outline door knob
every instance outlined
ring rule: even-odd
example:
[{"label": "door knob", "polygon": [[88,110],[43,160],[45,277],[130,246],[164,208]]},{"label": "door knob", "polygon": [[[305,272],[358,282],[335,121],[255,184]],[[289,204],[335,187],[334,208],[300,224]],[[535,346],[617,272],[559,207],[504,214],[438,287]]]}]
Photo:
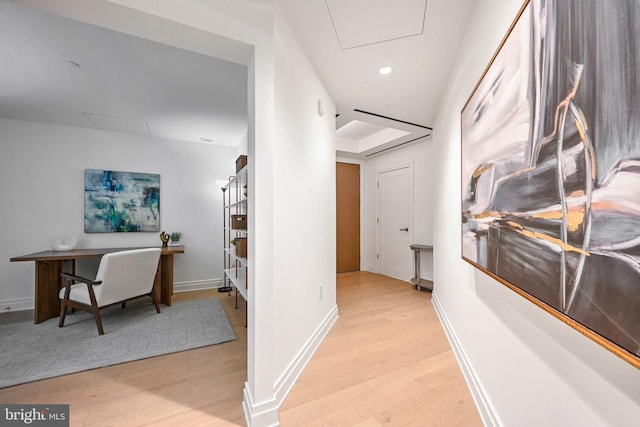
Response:
[{"label": "door knob", "polygon": [[400,229],[399,230],[399,231],[403,231],[407,232],[410,230],[407,228],[402,228]]}]

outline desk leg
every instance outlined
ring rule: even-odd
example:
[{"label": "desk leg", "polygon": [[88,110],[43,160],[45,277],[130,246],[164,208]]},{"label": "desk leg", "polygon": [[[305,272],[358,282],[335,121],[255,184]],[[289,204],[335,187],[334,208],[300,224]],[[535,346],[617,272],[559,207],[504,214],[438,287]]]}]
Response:
[{"label": "desk leg", "polygon": [[160,260],[161,266],[160,276],[161,288],[161,303],[167,306],[171,306],[172,301],[173,289],[173,282],[174,260],[173,254],[169,254],[165,255],[162,255]]},{"label": "desk leg", "polygon": [[56,261],[36,261],[35,276],[35,297],[34,320],[36,324],[40,323],[52,318],[60,316],[60,308],[59,291],[62,286],[62,282],[60,274],[63,272],[75,274],[75,260],[58,260]]}]

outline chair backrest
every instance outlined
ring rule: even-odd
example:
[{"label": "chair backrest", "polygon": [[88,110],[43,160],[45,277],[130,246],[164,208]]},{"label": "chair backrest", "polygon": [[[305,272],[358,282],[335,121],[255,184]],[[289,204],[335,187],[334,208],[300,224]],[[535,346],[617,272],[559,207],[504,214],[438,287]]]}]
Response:
[{"label": "chair backrest", "polygon": [[102,281],[101,285],[94,287],[97,303],[99,307],[111,304],[120,301],[149,293],[152,289],[161,252],[161,248],[148,248],[122,251],[105,254],[101,259],[96,276],[96,281]]}]

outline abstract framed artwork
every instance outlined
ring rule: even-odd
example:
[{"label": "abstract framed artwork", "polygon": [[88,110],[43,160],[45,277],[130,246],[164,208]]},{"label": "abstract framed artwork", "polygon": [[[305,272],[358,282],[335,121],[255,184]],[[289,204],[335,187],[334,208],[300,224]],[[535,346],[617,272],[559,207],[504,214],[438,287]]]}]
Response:
[{"label": "abstract framed artwork", "polygon": [[139,232],[158,232],[160,228],[160,175],[156,174],[85,169],[84,228],[86,233]]},{"label": "abstract framed artwork", "polygon": [[461,148],[462,258],[640,369],[640,100],[640,2],[629,0],[603,3],[596,0],[532,0],[525,3],[461,112]]}]

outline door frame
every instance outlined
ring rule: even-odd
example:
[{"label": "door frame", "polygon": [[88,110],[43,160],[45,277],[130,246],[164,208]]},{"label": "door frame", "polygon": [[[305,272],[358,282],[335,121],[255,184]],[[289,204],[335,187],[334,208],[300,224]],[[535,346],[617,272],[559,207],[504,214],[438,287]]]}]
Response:
[{"label": "door frame", "polygon": [[409,230],[409,236],[410,244],[414,242],[415,207],[415,180],[414,161],[398,165],[376,171],[375,208],[375,252],[374,256],[376,273],[380,274],[381,268],[381,260],[379,256],[382,250],[381,226],[379,220],[381,213],[382,202],[380,192],[380,179],[381,175],[390,172],[403,169],[408,169],[409,175],[411,179],[410,199],[409,203],[410,207]]}]

